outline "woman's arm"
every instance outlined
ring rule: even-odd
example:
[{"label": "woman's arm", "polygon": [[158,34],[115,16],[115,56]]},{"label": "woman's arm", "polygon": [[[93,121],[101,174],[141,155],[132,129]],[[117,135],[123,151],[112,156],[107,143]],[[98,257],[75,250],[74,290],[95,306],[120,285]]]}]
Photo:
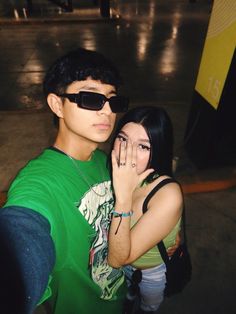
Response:
[{"label": "woman's arm", "polygon": [[171,183],[161,188],[161,189],[153,196],[148,205],[148,211],[142,216],[130,231],[130,218],[124,218],[116,235],[114,231],[115,218],[113,218],[109,236],[109,256],[108,260],[111,266],[116,267],[120,267],[123,265],[131,263],[157,244],[160,240],[164,239],[171,231],[174,228],[180,217],[182,212],[182,203],[183,203],[181,190],[177,183]]},{"label": "woman's arm", "polygon": [[[127,141],[126,143],[122,142],[120,148],[120,154],[118,162],[114,150],[112,153],[113,184],[116,199],[115,204],[115,213],[113,216],[109,233],[109,246],[108,263],[112,266],[117,268],[123,265],[123,261],[127,260],[130,254],[131,247],[130,226],[130,220],[132,208],[132,203],[133,193],[139,185],[153,170],[149,169],[144,172],[140,175],[137,174],[136,167],[131,166],[136,163],[136,146]],[[116,259],[118,255],[120,259]]]},{"label": "woman's arm", "polygon": [[[121,267],[128,258],[129,258],[131,249],[131,239],[130,224],[130,220],[131,216],[130,215],[123,217],[113,215],[111,224],[109,232],[109,239],[108,244],[109,248],[108,253],[108,262],[112,267],[117,268]],[[132,201],[128,201],[123,203],[116,202],[115,211],[120,213],[122,212],[131,213],[131,207]]]},{"label": "woman's arm", "polygon": [[155,194],[150,201],[148,205],[148,209],[146,213],[142,216],[138,222],[131,230],[131,246],[132,248],[130,254],[129,259],[126,260],[126,264],[132,263],[134,261],[145,253],[152,248],[159,242],[165,238],[173,229],[176,225],[181,216],[183,203],[182,202],[182,194],[179,185],[176,183],[170,183],[158,190]]}]

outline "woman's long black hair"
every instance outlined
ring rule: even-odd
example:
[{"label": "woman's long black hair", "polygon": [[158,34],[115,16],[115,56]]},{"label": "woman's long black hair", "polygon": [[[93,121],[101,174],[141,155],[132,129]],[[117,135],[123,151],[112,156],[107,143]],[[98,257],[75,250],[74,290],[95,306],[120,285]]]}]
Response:
[{"label": "woman's long black hair", "polygon": [[[115,140],[117,136],[125,124],[132,122],[142,125],[146,131],[150,141],[151,146],[151,150],[149,162],[147,168],[152,168],[155,170],[154,174],[172,176],[173,142],[173,130],[172,123],[167,113],[163,108],[155,106],[143,106],[141,107],[137,107],[130,110],[119,120],[115,131],[112,143],[111,149],[113,149]],[[111,159],[109,162],[111,166]],[[151,175],[153,178],[153,173]]]}]

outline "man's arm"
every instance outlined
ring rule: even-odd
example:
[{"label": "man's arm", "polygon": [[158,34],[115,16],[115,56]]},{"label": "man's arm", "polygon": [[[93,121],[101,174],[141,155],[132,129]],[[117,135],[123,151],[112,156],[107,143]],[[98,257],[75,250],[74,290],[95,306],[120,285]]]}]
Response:
[{"label": "man's arm", "polygon": [[32,210],[24,207],[11,206],[1,209],[0,214],[0,291],[0,309],[5,313],[14,313],[25,314],[32,313],[37,304],[40,300],[47,286],[50,274],[53,268],[55,261],[55,253],[54,244],[50,234],[50,226],[48,222],[43,216]]}]

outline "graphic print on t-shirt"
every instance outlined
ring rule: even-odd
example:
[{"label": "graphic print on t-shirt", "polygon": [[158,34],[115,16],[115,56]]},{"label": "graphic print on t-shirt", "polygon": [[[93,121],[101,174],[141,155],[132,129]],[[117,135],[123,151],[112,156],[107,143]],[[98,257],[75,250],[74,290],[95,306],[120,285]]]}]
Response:
[{"label": "graphic print on t-shirt", "polygon": [[[111,213],[114,206],[114,202],[111,187],[111,181],[107,181],[92,187],[82,198],[79,204],[77,204],[77,208],[91,226],[96,231],[96,235],[91,246],[90,253],[90,266],[91,276],[93,280],[102,290],[101,298],[107,300],[115,296],[116,291],[120,287],[124,280],[122,270],[113,268],[109,266],[107,261],[108,241],[108,232],[110,223]],[[107,193],[103,196],[99,196],[93,191],[96,191],[99,195],[103,195],[106,187]]]}]

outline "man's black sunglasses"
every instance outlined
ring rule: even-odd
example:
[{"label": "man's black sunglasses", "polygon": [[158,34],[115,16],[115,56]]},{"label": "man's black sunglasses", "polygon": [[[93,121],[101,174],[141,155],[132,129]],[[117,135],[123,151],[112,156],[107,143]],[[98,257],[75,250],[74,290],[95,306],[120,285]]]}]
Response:
[{"label": "man's black sunglasses", "polygon": [[102,109],[105,103],[108,102],[113,113],[117,113],[124,112],[128,110],[129,100],[127,97],[121,96],[113,96],[109,98],[106,97],[102,94],[93,92],[85,91],[81,91],[77,94],[66,94],[68,93],[58,95],[59,97],[63,97],[68,98],[70,102],[73,102],[77,104],[77,106],[84,109],[97,111]]}]

